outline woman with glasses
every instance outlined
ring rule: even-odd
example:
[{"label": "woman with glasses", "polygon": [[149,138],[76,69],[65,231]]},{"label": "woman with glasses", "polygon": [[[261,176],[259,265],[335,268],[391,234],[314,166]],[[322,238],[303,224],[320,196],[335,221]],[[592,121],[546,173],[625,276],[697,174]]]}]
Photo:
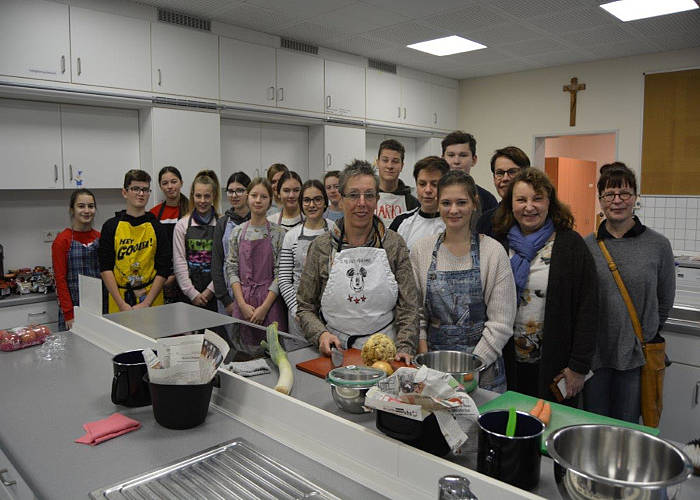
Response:
[{"label": "woman with glasses", "polygon": [[636,335],[624,301],[598,242],[603,242],[613,260],[630,295],[646,342],[661,341],[660,333],[672,307],[675,294],[675,269],[672,248],[667,238],[642,224],[633,212],[637,198],[637,187],[635,173],[620,161],[601,167],[597,186],[600,206],[605,217],[595,234],[588,235],[585,240],[594,259],[599,281],[599,303],[598,341],[592,365],[594,375],[586,384],[584,392],[584,408],[589,411],[636,423],[640,417],[641,367],[645,362],[640,342]]},{"label": "woman with glasses", "polygon": [[300,177],[295,171],[287,171],[282,174],[278,181],[276,191],[281,203],[281,211],[267,216],[269,222],[274,223],[280,226],[286,231],[300,224],[303,220],[299,202],[299,197],[301,190],[302,182]]},{"label": "woman with glasses", "polygon": [[299,202],[304,218],[304,222],[288,231],[284,240],[279,265],[279,284],[280,292],[286,303],[288,312],[289,333],[297,337],[299,341],[291,341],[291,339],[282,339],[286,349],[304,347],[308,344],[295,317],[297,309],[297,290],[309,247],[312,241],[317,237],[329,231],[334,225],[333,221],[324,218],[324,212],[328,205],[328,199],[323,185],[319,180],[313,179],[305,182],[302,187]]},{"label": "woman with glasses", "polygon": [[592,257],[580,235],[573,230],[574,219],[569,209],[557,198],[555,188],[544,172],[535,168],[524,168],[515,175],[494,218],[494,233],[508,251],[517,293],[517,310],[513,329],[514,353],[503,353],[515,356],[514,372],[508,372],[508,388],[529,395],[549,400],[557,400],[557,394],[551,387],[564,379],[563,404],[578,406],[579,394],[583,387],[585,377],[590,369],[596,341],[598,304],[596,272]]},{"label": "woman with glasses", "polygon": [[379,179],[374,168],[365,161],[355,160],[340,174],[339,187],[342,198],[340,205],[344,214],[330,231],[319,236],[311,243],[301,275],[297,296],[297,319],[307,339],[319,348],[323,355],[330,356],[332,346],[340,349],[361,348],[373,333],[383,333],[395,340],[398,360],[410,361],[416,350],[418,333],[417,297],[416,286],[405,242],[398,234],[386,228],[379,218],[374,215],[379,195]]}]

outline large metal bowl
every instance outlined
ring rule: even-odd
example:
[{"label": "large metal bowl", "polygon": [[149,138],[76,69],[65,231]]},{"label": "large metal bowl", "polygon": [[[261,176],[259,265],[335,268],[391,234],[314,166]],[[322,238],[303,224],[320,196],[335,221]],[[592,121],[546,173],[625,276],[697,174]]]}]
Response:
[{"label": "large metal bowl", "polygon": [[546,442],[547,450],[554,462],[554,475],[560,495],[566,500],[600,499],[639,500],[673,500],[680,490],[681,483],[692,475],[692,467],[689,459],[679,448],[661,439],[637,430],[609,425],[586,424],[564,427],[550,434]]},{"label": "large metal bowl", "polygon": [[486,366],[485,361],[477,355],[459,351],[451,351],[443,350],[441,351],[435,351],[419,354],[414,358],[414,364],[419,368],[424,365],[435,370],[451,374],[464,388],[467,393],[473,392],[479,386],[479,374]]}]

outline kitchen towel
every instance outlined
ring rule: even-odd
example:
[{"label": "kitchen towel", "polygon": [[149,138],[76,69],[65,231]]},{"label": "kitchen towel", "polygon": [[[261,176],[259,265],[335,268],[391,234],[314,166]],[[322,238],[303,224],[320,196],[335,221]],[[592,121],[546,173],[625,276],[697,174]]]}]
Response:
[{"label": "kitchen towel", "polygon": [[126,433],[139,429],[141,426],[140,422],[125,416],[119,413],[115,413],[109,417],[96,421],[83,424],[86,434],[82,437],[75,440],[75,442],[94,446],[108,440]]},{"label": "kitchen towel", "polygon": [[250,377],[270,373],[272,373],[265,359],[260,358],[258,359],[242,362],[232,362],[223,366],[227,369],[235,373],[245,377]]}]

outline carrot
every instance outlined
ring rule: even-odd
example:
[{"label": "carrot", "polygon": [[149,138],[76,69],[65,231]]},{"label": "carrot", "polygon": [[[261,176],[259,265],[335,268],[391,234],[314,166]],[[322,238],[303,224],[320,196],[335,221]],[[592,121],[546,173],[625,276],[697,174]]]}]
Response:
[{"label": "carrot", "polygon": [[547,426],[549,425],[551,418],[551,412],[552,412],[550,404],[547,402],[548,403],[544,403],[542,410],[539,415],[538,418]]},{"label": "carrot", "polygon": [[538,417],[543,408],[544,403],[544,399],[539,399],[536,404],[530,412],[531,416]]}]

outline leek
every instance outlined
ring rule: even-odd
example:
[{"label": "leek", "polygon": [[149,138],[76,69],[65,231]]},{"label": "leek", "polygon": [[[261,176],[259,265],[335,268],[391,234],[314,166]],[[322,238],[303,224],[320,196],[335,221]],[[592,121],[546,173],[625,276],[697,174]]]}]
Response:
[{"label": "leek", "polygon": [[278,323],[274,322],[266,328],[266,340],[261,341],[261,347],[267,349],[273,362],[278,366],[279,372],[279,377],[274,390],[289,395],[292,388],[294,379],[292,367],[287,357],[286,353],[279,342],[278,329]]}]

